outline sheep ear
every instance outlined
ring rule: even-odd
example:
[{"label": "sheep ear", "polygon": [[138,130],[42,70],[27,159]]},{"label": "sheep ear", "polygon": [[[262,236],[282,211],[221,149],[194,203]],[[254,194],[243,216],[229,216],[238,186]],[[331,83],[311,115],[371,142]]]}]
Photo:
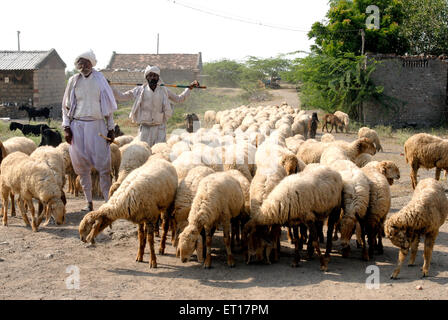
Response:
[{"label": "sheep ear", "polygon": [[386,170],[387,172],[386,167],[387,166],[383,163],[381,163],[380,165],[380,169],[381,175],[382,173],[385,177],[386,175]]}]

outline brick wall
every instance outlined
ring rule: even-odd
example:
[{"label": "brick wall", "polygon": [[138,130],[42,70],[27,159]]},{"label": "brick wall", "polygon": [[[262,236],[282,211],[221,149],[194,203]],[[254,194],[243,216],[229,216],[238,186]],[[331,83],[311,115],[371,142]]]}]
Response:
[{"label": "brick wall", "polygon": [[[33,76],[32,71],[18,71],[0,70],[0,102],[27,103],[33,98]],[[9,80],[7,84],[5,81],[5,78]]]},{"label": "brick wall", "polygon": [[35,107],[39,108],[46,107],[53,107],[51,111],[51,118],[62,118],[61,109],[61,104],[66,85],[65,80],[65,73],[64,69],[53,69],[46,65],[46,66],[34,72],[34,80],[35,88],[33,100]]},{"label": "brick wall", "polygon": [[447,98],[448,88],[448,61],[433,57],[379,57],[374,57],[382,62],[377,67],[371,78],[376,85],[384,86],[384,94],[391,98],[384,101],[389,107],[387,108],[377,101],[372,100],[363,104],[362,120],[369,126],[381,125],[390,125],[396,128],[411,126],[416,127],[432,127],[447,124],[448,118],[448,102]]}]

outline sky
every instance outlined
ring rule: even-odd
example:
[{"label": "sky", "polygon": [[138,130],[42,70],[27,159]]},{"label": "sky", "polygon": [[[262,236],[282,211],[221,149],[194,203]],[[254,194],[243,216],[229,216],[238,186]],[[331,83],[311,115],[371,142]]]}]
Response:
[{"label": "sky", "polygon": [[22,51],[55,49],[67,65],[68,70],[74,69],[73,60],[81,53],[91,49],[95,52],[98,62],[96,69],[106,68],[113,51],[120,53],[157,53],[157,34],[159,34],[159,53],[202,53],[203,62],[210,62],[226,58],[241,61],[250,56],[265,58],[299,50],[309,51],[312,40],[308,40],[307,33],[314,22],[324,20],[328,7],[328,0],[228,0],[224,1],[212,0],[114,0],[106,1],[90,0],[64,1],[44,0],[34,1],[2,1],[0,8],[2,23],[0,30],[0,50],[17,50],[17,31],[20,30],[20,46]]}]

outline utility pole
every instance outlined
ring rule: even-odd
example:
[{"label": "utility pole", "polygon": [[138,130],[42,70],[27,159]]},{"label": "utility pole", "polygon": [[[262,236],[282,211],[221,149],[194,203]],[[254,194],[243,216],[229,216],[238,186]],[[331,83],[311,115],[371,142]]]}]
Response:
[{"label": "utility pole", "polygon": [[20,31],[17,31],[18,43],[18,51],[20,51]]},{"label": "utility pole", "polygon": [[365,33],[364,29],[360,29],[360,33],[362,38],[362,45],[361,54],[364,55],[365,41]]},{"label": "utility pole", "polygon": [[157,54],[159,54],[159,33],[157,33]]}]

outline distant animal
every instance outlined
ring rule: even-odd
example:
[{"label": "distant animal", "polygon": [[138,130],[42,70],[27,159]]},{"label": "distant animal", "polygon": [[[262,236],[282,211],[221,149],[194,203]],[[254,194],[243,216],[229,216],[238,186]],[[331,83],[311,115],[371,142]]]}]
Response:
[{"label": "distant animal", "polygon": [[117,124],[116,123],[114,129],[115,137],[121,136],[125,135],[124,134],[120,129],[119,125]]},{"label": "distant animal", "polygon": [[62,143],[62,138],[60,133],[58,131],[49,129],[46,129],[42,130],[41,135],[42,135],[41,140],[39,146],[42,146],[47,145],[55,147],[60,146],[58,145]]},{"label": "distant animal", "polygon": [[17,129],[21,130],[22,132],[25,136],[30,135],[38,136],[41,134],[42,130],[49,129],[51,128],[46,124],[39,124],[35,125],[23,124],[16,122],[11,122],[9,128],[9,130],[14,131]]},{"label": "distant animal", "polygon": [[193,130],[196,129],[196,130],[199,128],[194,128],[194,122],[195,122],[199,123],[199,119],[197,115],[194,113],[190,114],[187,114],[185,118],[186,124],[186,128],[187,132],[191,133],[195,131]]},{"label": "distant animal", "polygon": [[[324,126],[326,130],[326,131],[331,133],[334,127],[335,129],[336,127],[336,133],[338,133],[338,127],[341,132],[342,132],[344,127],[344,123],[337,117],[333,114],[325,114],[323,119],[322,132],[324,131]],[[330,124],[331,124],[331,129],[329,132],[327,125]]]},{"label": "distant animal", "polygon": [[23,110],[27,112],[29,120],[30,122],[32,118],[35,122],[36,121],[36,117],[43,117],[47,119],[51,118],[50,117],[50,112],[52,108],[53,107],[47,108],[49,107],[40,108],[42,109],[37,109],[33,107],[25,106],[27,105],[23,105],[19,107],[19,110]]},{"label": "distant animal", "polygon": [[308,123],[308,137],[311,137],[309,138],[314,139],[316,135],[317,128],[319,120],[316,112],[314,112],[313,111],[312,116]]}]

